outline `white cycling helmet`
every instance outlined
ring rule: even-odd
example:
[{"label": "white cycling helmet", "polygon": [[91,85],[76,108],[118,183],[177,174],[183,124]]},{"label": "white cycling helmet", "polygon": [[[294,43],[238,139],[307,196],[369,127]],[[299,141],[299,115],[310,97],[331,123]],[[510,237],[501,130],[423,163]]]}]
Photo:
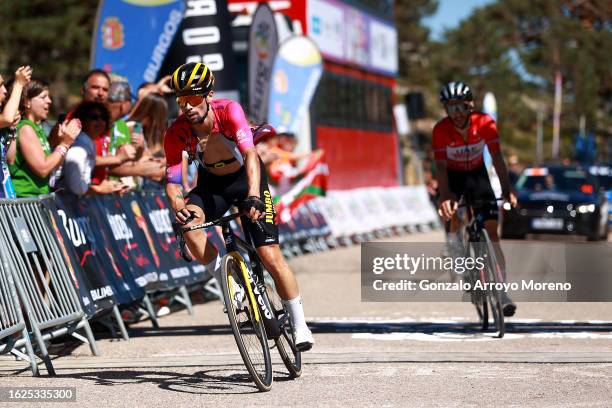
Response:
[{"label": "white cycling helmet", "polygon": [[459,81],[452,81],[443,86],[440,92],[440,101],[444,104],[451,100],[473,101],[473,96],[471,90],[469,86],[463,82]]}]

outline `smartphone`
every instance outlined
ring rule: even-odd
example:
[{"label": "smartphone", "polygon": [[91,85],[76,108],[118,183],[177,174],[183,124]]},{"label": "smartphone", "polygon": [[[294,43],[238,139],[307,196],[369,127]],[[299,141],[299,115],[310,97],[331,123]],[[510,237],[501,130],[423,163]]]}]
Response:
[{"label": "smartphone", "polygon": [[133,129],[131,130],[135,133],[143,134],[142,133],[142,124],[139,122],[134,122]]}]

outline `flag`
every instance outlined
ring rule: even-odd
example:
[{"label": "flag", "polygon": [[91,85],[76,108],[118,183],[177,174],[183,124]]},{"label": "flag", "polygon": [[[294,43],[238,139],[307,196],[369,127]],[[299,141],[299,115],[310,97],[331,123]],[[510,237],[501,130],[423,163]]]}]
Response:
[{"label": "flag", "polygon": [[300,205],[308,201],[317,197],[324,196],[326,192],[329,172],[324,153],[321,149],[311,153],[303,160],[303,164],[298,167],[284,165],[277,168],[271,172],[270,183],[271,188],[284,185],[285,187],[281,193],[278,189],[275,192],[274,202],[276,211],[279,216],[277,221],[281,223],[285,223],[289,221],[294,213]]}]

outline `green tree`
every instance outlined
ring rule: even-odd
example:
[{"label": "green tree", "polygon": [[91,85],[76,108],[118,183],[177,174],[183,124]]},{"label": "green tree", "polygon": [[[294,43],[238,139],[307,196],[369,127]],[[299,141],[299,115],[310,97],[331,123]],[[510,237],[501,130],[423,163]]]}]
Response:
[{"label": "green tree", "polygon": [[422,24],[422,19],[431,15],[437,10],[438,4],[438,0],[396,0],[395,5],[395,17],[398,34],[398,45],[399,75],[400,81],[405,81],[406,84],[424,86],[430,85],[434,79],[432,72],[430,57],[432,44],[429,38],[430,30]]},{"label": "green tree", "polygon": [[88,69],[93,25],[99,0],[67,0],[59,1],[33,0],[26,1],[18,0],[1,0],[0,5],[0,13],[3,17],[0,26],[0,70],[6,78],[12,77],[12,73],[18,66],[28,64],[34,68],[34,76],[50,82],[52,86],[52,95],[56,109],[66,110],[68,94],[78,95],[81,79]]}]

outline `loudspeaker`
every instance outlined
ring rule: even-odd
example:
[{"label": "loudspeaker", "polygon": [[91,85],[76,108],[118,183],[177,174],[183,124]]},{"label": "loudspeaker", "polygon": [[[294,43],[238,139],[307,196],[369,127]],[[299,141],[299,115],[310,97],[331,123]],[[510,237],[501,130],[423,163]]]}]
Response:
[{"label": "loudspeaker", "polygon": [[421,119],[425,118],[425,112],[423,94],[420,92],[410,92],[405,97],[409,120]]}]

